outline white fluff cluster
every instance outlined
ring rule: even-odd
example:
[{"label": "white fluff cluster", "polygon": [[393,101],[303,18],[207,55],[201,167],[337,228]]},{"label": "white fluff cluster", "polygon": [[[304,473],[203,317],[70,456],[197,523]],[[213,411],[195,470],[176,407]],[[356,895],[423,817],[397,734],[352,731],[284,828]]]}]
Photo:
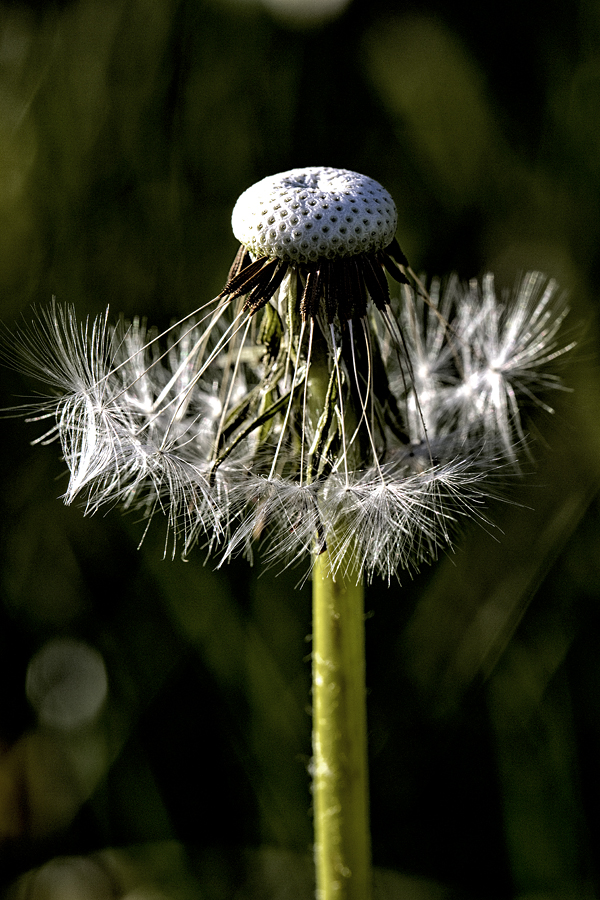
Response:
[{"label": "white fluff cluster", "polygon": [[307,263],[322,258],[330,259],[381,250],[388,246],[394,238],[397,225],[397,211],[391,196],[379,183],[368,177],[349,170],[326,167],[310,167],[290,170],[257,182],[239,197],[232,214],[232,228],[235,235],[254,257],[266,256],[294,262]]},{"label": "white fluff cluster", "polygon": [[523,277],[513,298],[497,296],[492,276],[464,285],[454,278],[443,288],[435,281],[428,297],[407,285],[389,307],[343,323],[302,322],[295,315],[294,277],[286,276],[273,299],[256,315],[221,298],[160,336],[137,321],[110,326],[106,316],[78,325],[73,310],[55,305],[4,343],[14,365],[50,387],[49,398],[27,406],[31,418],[49,417],[53,425],[40,440],[59,439],[70,476],[65,502],[82,497],[89,513],[109,503],[166,514],[170,533],[186,554],[196,542],[224,560],[261,542],[267,562],[290,563],[329,550],[332,570],[389,578],[400,568],[413,568],[450,546],[457,519],[483,516],[482,506],[498,469],[514,463],[525,436],[521,407],[537,404],[548,408],[540,394],[562,385],[550,366],[571,347],[560,341],[559,330],[567,310],[554,282],[536,272]]}]

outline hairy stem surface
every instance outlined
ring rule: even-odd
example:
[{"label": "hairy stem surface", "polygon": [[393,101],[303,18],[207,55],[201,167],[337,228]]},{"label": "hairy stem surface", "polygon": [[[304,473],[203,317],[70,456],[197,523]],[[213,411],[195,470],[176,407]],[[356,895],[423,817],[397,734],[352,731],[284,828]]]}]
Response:
[{"label": "hairy stem surface", "polygon": [[313,573],[313,790],[317,900],[369,900],[371,893],[370,839],[368,817],[368,799],[364,625],[364,588],[339,574],[332,580],[326,552],[318,556]]}]

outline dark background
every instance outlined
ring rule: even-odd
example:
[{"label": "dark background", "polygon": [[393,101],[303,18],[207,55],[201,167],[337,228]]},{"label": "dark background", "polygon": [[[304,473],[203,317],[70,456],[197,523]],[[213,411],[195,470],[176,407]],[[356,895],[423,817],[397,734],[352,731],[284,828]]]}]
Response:
[{"label": "dark background", "polygon": [[[470,278],[492,270],[500,289],[531,268],[544,270],[568,291],[579,347],[562,375],[573,391],[552,397],[556,412],[531,421],[536,466],[510,488],[511,503],[492,504],[488,512],[496,528],[467,530],[454,555],[400,584],[374,583],[366,593],[373,854],[380,897],[400,900],[594,898],[600,895],[600,506],[600,389],[597,324],[600,271],[600,2],[406,3],[371,0],[282,4],[269,0],[79,0],[44,4],[5,2],[0,5],[0,317],[8,327],[52,298],[74,304],[82,318],[110,310],[166,326],[220,291],[237,245],[230,231],[230,213],[238,193],[263,176],[295,166],[333,165],[362,171],[384,184],[399,206],[399,241],[417,271]],[[7,897],[154,900],[169,898],[302,900],[311,896],[310,735],[310,584],[297,589],[300,572],[266,572],[241,560],[215,572],[199,550],[188,563],[163,558],[164,530],[157,521],[139,550],[144,523],[115,511],[91,519],[59,502],[66,483],[56,446],[28,446],[43,428],[6,418],[1,425],[0,591],[0,878]],[[57,684],[59,697],[91,697],[92,712],[67,724],[48,700]],[[59,647],[61,665],[42,674],[42,699],[25,690],[42,648]],[[2,404],[32,390],[16,374],[2,370]],[[102,677],[76,662],[92,648],[101,655],[109,691],[103,704]]]}]

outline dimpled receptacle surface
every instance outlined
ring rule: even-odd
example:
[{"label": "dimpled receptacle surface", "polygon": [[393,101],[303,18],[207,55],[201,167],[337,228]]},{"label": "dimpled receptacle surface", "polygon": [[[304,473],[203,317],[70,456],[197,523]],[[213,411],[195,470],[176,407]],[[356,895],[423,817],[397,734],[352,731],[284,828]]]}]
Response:
[{"label": "dimpled receptacle surface", "polygon": [[263,179],[252,186],[239,197],[232,214],[233,233],[255,258],[266,256],[298,263],[307,263],[323,258],[331,259],[376,251],[387,247],[395,236],[397,221],[396,207],[389,193],[376,181],[353,171],[328,167],[310,167],[291,170]]}]

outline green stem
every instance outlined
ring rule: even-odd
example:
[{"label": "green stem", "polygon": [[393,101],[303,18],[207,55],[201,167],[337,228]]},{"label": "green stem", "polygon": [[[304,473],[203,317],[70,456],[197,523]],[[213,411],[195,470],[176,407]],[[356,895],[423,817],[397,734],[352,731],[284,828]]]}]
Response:
[{"label": "green stem", "polygon": [[313,574],[313,791],[317,900],[370,900],[371,889],[370,839],[368,817],[368,798],[364,629],[364,593],[362,584],[338,575],[332,579],[327,552],[317,558]]}]

